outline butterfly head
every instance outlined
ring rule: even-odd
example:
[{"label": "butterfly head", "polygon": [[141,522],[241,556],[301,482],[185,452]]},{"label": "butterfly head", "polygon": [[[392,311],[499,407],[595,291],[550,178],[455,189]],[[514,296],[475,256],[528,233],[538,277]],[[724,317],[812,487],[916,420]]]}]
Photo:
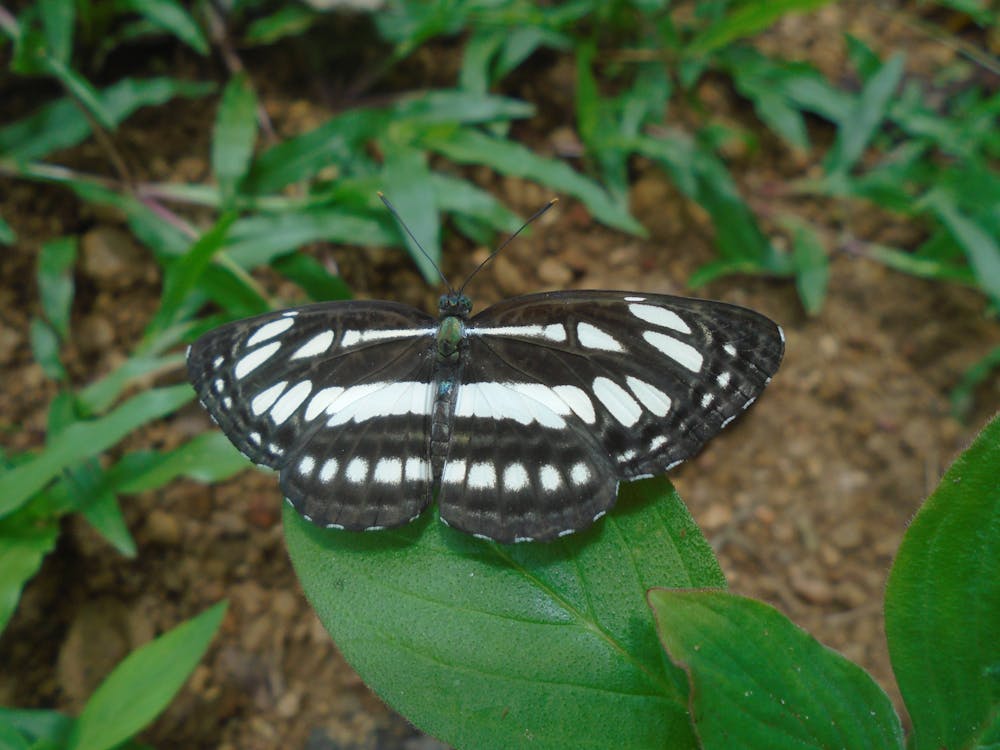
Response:
[{"label": "butterfly head", "polygon": [[442,295],[439,299],[439,314],[441,318],[450,317],[456,317],[463,320],[467,318],[471,311],[472,307],[472,301],[464,294],[451,292],[453,293]]}]

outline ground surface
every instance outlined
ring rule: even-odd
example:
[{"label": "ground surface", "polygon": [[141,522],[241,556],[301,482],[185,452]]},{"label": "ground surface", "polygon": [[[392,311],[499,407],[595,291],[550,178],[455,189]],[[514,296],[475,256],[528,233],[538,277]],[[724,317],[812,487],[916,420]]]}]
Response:
[{"label": "ground surface", "polygon": [[[978,390],[975,410],[965,425],[948,416],[947,392],[961,373],[1000,341],[997,326],[984,319],[985,301],[974,292],[899,275],[867,260],[837,251],[844,223],[864,238],[905,245],[921,232],[861,207],[800,203],[793,206],[820,227],[833,254],[829,299],[818,318],[804,316],[791,283],[741,278],[719,281],[698,294],[752,306],[782,323],[788,336],[786,361],[774,382],[753,410],[671,477],[719,555],[733,590],[770,601],[825,643],[867,667],[898,703],[881,626],[881,599],[889,565],[907,522],[950,462],[1000,402],[1000,384],[994,379]],[[213,488],[186,481],[127,500],[124,510],[140,552],[134,561],[118,556],[79,519],[70,519],[58,548],[28,587],[13,622],[0,641],[0,705],[79,707],[111,665],[146,639],[226,596],[231,608],[213,648],[177,700],[143,737],[159,748],[434,748],[439,744],[421,736],[373,696],[338,654],[303,598],[284,551],[275,478],[251,471]],[[69,195],[49,187],[7,183],[0,192],[0,212],[16,229],[21,244],[0,256],[0,364],[6,384],[0,396],[0,441],[8,451],[36,447],[43,442],[46,407],[55,390],[31,359],[27,338],[29,315],[38,308],[31,280],[38,244],[62,233],[83,236],[73,323],[79,339],[67,354],[74,383],[83,384],[120,363],[154,310],[160,282],[157,266],[124,230],[118,217],[83,208]],[[655,168],[637,163],[632,207],[652,236],[642,241],[599,227],[574,201],[565,201],[470,286],[478,308],[506,296],[552,288],[608,288],[684,293],[683,279],[712,256],[710,227]],[[149,179],[203,179],[212,110],[197,102],[133,118],[120,135],[129,153],[142,153]],[[884,51],[896,43],[945,55],[930,42],[866,13],[835,7],[812,17],[788,19],[763,41],[788,57],[809,57],[834,78],[844,79],[841,29],[864,33]],[[764,222],[782,207],[779,187],[786,175],[808,170],[814,155],[790,153],[766,133],[723,83],[707,83],[704,94],[718,102],[721,115],[761,134],[762,150],[732,155],[738,181]],[[427,289],[404,257],[396,252],[313,246],[307,250],[340,270],[359,296],[398,299],[432,309],[435,291]],[[254,60],[267,108],[283,136],[299,131],[327,114],[282,60],[273,76],[266,58]],[[136,445],[173,446],[208,427],[206,416],[194,405],[133,439]],[[524,216],[543,203],[550,193],[522,182],[475,174],[478,180]],[[458,280],[486,253],[452,237],[446,248],[446,272]],[[556,122],[524,125],[523,139],[541,150],[551,149]],[[545,68],[530,89],[566,90],[573,69]],[[103,156],[89,144],[59,158],[94,169]],[[180,382],[180,371],[160,375],[160,382]]]}]

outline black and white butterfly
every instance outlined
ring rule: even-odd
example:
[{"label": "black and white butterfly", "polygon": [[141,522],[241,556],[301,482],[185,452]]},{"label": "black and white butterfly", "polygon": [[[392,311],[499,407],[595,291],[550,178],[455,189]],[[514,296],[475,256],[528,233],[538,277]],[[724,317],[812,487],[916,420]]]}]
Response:
[{"label": "black and white butterfly", "polygon": [[550,540],[585,528],[603,516],[615,502],[619,482],[663,473],[691,456],[755,401],[780,365],[785,341],[780,327],[760,313],[727,303],[654,294],[610,291],[551,292],[511,298],[470,317],[471,301],[459,291],[441,296],[437,319],[418,309],[388,301],[325,302],[233,322],[205,334],[188,350],[188,372],[203,405],[237,448],[256,463],[276,469],[284,496],[305,519],[324,527],[353,530],[377,530],[414,521],[436,496],[441,520],[456,529],[500,542]]}]

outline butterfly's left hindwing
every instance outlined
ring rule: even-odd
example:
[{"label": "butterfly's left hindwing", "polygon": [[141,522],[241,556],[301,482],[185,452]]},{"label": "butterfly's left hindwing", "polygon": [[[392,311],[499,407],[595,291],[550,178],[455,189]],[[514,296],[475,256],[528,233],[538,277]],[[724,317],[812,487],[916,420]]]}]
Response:
[{"label": "butterfly's left hindwing", "polygon": [[187,371],[202,403],[236,447],[256,463],[279,470],[282,489],[299,512],[317,524],[356,529],[398,525],[412,519],[430,502],[432,481],[426,458],[434,363],[433,347],[437,321],[419,310],[397,303],[355,301],[319,304],[230,323],[203,335],[189,350]]}]

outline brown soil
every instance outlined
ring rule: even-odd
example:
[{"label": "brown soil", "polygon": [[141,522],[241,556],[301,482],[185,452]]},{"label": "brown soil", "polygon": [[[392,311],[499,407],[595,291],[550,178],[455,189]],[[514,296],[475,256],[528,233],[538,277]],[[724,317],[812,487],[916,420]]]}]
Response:
[{"label": "brown soil", "polygon": [[[998,378],[981,387],[968,425],[949,417],[947,394],[962,372],[1000,342],[1000,327],[986,319],[984,298],[968,290],[904,276],[839,250],[850,236],[900,245],[920,237],[920,230],[866,207],[782,198],[778,185],[813,168],[819,154],[791,153],[767,134],[725,84],[709,81],[702,92],[724,118],[761,138],[761,150],[729,154],[738,180],[771,233],[780,233],[769,218],[792,211],[814,222],[833,251],[829,297],[818,318],[804,316],[791,282],[741,278],[721,280],[698,294],[752,306],[784,324],[788,339],[786,359],[774,383],[755,408],[672,478],[720,557],[733,590],[770,601],[825,643],[869,669],[899,704],[882,631],[881,604],[886,574],[906,524],[947,466],[1000,402]],[[116,554],[78,517],[68,518],[58,548],[26,590],[18,612],[0,642],[0,705],[45,706],[76,712],[111,666],[137,645],[224,597],[232,602],[220,634],[176,702],[142,737],[159,748],[436,748],[441,744],[422,736],[374,697],[340,656],[304,600],[286,556],[280,526],[278,493],[273,476],[250,471],[212,488],[188,481],[124,500],[124,511],[140,552],[133,561]],[[83,237],[72,323],[76,337],[66,354],[73,381],[80,386],[116,367],[135,344],[159,294],[159,269],[111,213],[88,208],[54,187],[8,182],[0,193],[0,212],[18,232],[19,245],[0,256],[0,355],[6,386],[0,394],[0,435],[6,452],[36,448],[43,443],[47,404],[56,392],[32,360],[27,335],[29,318],[39,310],[32,280],[36,252],[43,241],[67,233]],[[503,297],[551,288],[613,288],[683,293],[683,279],[712,256],[710,222],[686,202],[655,167],[637,163],[631,205],[652,236],[643,241],[599,227],[574,201],[566,201],[476,279],[470,291],[480,307]],[[818,14],[787,19],[761,42],[787,56],[811,59],[838,81],[846,78],[841,29],[874,38],[880,52],[899,47],[954,54],[862,7],[829,6]],[[200,180],[206,175],[211,108],[198,102],[171,104],[170,113],[143,113],[129,121],[119,137],[128,154],[144,154],[142,168],[149,179]],[[399,252],[323,246],[306,249],[341,270],[358,295],[398,299],[431,308],[435,297]],[[306,101],[310,93],[268,70],[266,57],[255,62],[264,103],[282,136],[304,129],[328,112]],[[209,427],[206,416],[194,405],[128,439],[126,447],[170,447]],[[473,177],[524,216],[543,203],[550,193],[525,182],[474,172]],[[459,279],[486,253],[452,236],[446,246],[446,273]],[[60,156],[61,163],[102,169],[102,151],[91,143]],[[558,123],[531,122],[522,138],[540,148],[550,147]],[[565,90],[573,70],[556,65],[531,90]],[[297,291],[265,273],[258,278],[272,293],[292,299]],[[911,52],[911,75],[920,75],[921,54]],[[174,371],[156,382],[180,382],[182,374]]]}]

